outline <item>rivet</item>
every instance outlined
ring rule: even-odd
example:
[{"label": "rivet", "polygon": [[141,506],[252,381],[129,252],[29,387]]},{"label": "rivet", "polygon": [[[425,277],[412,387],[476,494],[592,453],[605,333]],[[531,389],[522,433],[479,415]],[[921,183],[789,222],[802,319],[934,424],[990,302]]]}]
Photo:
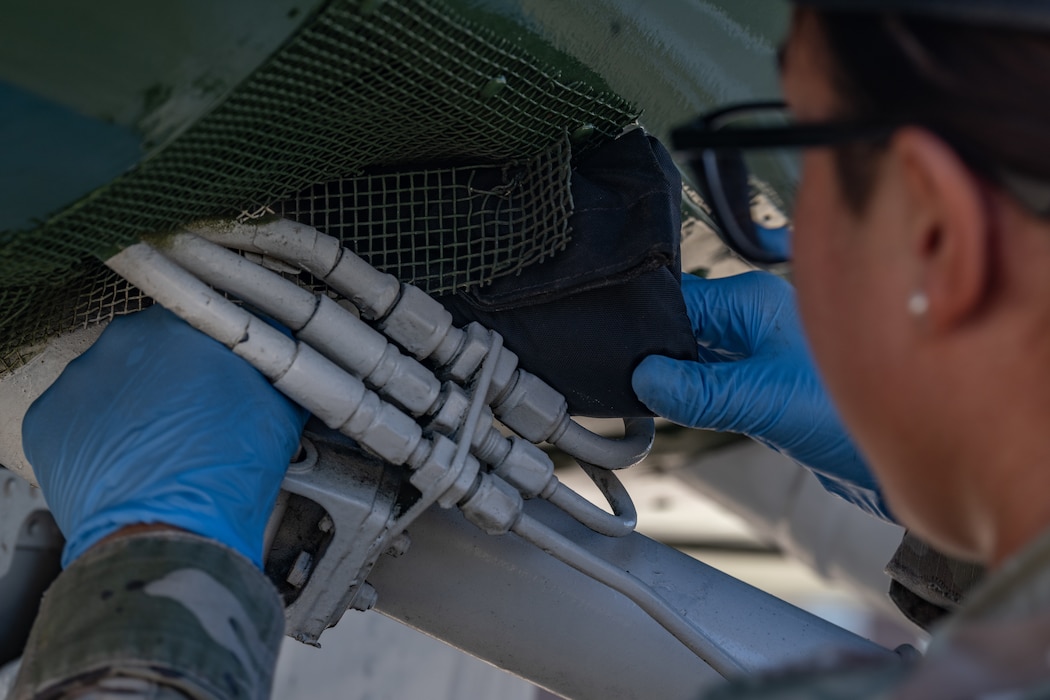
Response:
[{"label": "rivet", "polygon": [[301,550],[286,578],[287,583],[296,588],[300,588],[306,583],[313,565],[313,557],[307,552]]},{"label": "rivet", "polygon": [[595,125],[591,124],[584,124],[573,131],[570,136],[571,140],[578,143],[590,139],[597,131]]},{"label": "rivet", "polygon": [[389,556],[396,558],[406,554],[411,544],[411,540],[408,534],[403,532],[396,537],[394,539],[389,545],[385,553]]},{"label": "rivet", "polygon": [[318,528],[321,532],[326,533],[330,532],[334,526],[334,522],[330,515],[325,515],[318,524]]},{"label": "rivet", "polygon": [[481,97],[485,99],[491,98],[495,96],[508,86],[507,77],[500,75],[488,81],[481,91]]}]

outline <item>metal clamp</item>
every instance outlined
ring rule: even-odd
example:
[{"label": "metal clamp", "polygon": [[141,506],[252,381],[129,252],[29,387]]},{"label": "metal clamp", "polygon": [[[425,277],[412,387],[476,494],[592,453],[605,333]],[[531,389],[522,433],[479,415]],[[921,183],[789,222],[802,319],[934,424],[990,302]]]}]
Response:
[{"label": "metal clamp", "polygon": [[355,447],[334,437],[331,442],[313,434],[312,439],[317,455],[312,467],[289,470],[281,487],[284,491],[301,496],[320,505],[327,513],[318,526],[325,536],[322,550],[314,555],[296,557],[299,567],[296,571],[299,595],[286,609],[286,634],[306,644],[318,645],[318,638],[325,629],[334,626],[362,591],[367,591],[365,578],[377,559],[387,548],[388,532],[396,517],[396,500],[403,481],[401,470],[366,455]]}]

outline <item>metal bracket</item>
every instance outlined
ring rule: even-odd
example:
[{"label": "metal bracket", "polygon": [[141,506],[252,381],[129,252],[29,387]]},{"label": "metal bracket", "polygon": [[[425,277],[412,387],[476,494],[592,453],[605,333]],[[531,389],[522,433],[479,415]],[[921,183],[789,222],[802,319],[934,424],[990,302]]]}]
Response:
[{"label": "metal bracket", "polygon": [[0,467],[0,666],[20,655],[36,614],[41,595],[60,572],[60,556],[64,540],[48,510],[41,492],[12,471]]},{"label": "metal bracket", "polygon": [[42,492],[11,471],[0,467],[0,579],[7,573],[15,556],[15,549],[53,549],[62,547],[62,537],[49,514]]},{"label": "metal bracket", "polygon": [[305,569],[298,574],[308,576],[297,598],[286,609],[286,634],[301,642],[317,646],[319,637],[324,630],[335,625],[349,606],[365,607],[356,597],[372,598],[372,591],[364,580],[380,555],[385,551],[389,530],[396,518],[396,502],[403,482],[402,471],[365,454],[348,440],[340,436],[327,440],[311,435],[317,458],[290,468],[281,489],[310,500],[323,507],[331,521],[322,520],[321,528],[329,538],[316,557],[299,557],[297,565]]}]

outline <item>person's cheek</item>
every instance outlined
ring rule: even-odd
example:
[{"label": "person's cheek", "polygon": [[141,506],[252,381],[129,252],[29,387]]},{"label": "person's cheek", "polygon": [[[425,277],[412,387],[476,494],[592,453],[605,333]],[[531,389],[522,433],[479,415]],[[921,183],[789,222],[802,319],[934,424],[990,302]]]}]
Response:
[{"label": "person's cheek", "polygon": [[827,241],[830,211],[829,193],[827,189],[828,176],[820,160],[810,152],[803,157],[801,176],[793,222],[793,262],[794,282],[798,290],[800,311],[806,326],[811,325],[807,319],[815,319],[822,315],[820,305],[823,295],[820,290],[826,280],[826,270]]},{"label": "person's cheek", "polygon": [[834,396],[841,388],[840,376],[850,373],[848,340],[849,292],[844,276],[848,274],[848,261],[843,260],[841,236],[847,235],[843,202],[839,196],[831,154],[814,151],[803,157],[802,177],[797,199],[794,232],[793,280],[797,288],[800,314],[804,329],[820,373]]}]

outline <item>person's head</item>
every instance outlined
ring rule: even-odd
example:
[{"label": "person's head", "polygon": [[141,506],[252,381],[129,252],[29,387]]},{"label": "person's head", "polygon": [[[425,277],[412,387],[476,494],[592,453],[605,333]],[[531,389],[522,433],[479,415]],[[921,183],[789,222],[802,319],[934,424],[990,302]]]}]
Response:
[{"label": "person's head", "polygon": [[[805,151],[794,215],[794,274],[801,311],[817,362],[844,418],[873,465],[898,516],[932,542],[958,554],[999,559],[1035,529],[1050,525],[1050,501],[1038,476],[1050,470],[1050,224],[1050,8],[1043,10],[1045,30],[1024,30],[952,15],[952,2],[892,0],[896,11],[848,8],[852,5],[880,6],[878,2],[798,0],[792,28],[782,54],[782,83],[791,111],[799,122],[843,121],[894,125],[883,138]],[[1001,512],[1027,493],[1029,512],[1012,514],[1017,522],[1003,526]],[[944,17],[907,10],[909,6],[938,6]],[[959,8],[1013,4],[956,0]]]}]

